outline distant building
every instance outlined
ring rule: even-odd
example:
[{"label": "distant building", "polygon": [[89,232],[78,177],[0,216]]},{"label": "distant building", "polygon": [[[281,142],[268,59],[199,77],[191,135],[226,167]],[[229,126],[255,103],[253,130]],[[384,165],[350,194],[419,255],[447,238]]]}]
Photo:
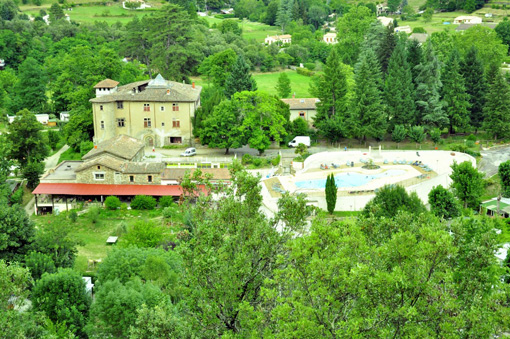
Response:
[{"label": "distant building", "polygon": [[291,35],[287,34],[283,35],[270,36],[268,35],[265,39],[265,44],[270,45],[273,43],[284,44],[290,44],[291,42]]},{"label": "distant building", "polygon": [[459,16],[454,19],[454,24],[481,24],[483,19],[477,16]]},{"label": "distant building", "polygon": [[395,28],[394,31],[396,33],[405,32],[403,33],[411,34],[412,32],[412,30],[410,26],[399,26]]},{"label": "distant building", "polygon": [[290,113],[290,121],[294,120],[298,118],[302,118],[310,124],[312,124],[317,111],[316,110],[316,104],[321,101],[316,98],[295,98],[294,95],[292,99],[282,99],[280,100],[289,105]]},{"label": "distant building", "polygon": [[425,43],[428,38],[428,34],[424,33],[412,33],[409,37],[409,39],[413,39],[418,41],[421,44]]},{"label": "distant building", "polygon": [[336,44],[338,42],[337,39],[337,33],[331,32],[327,33],[323,36],[323,41],[327,43],[328,44]]},{"label": "distant building", "polygon": [[174,144],[190,144],[192,140],[192,125],[191,121],[194,116],[196,110],[200,105],[200,99],[201,87],[166,80],[159,74],[155,79],[140,81],[118,87],[118,81],[107,79],[100,82],[95,86],[97,98],[91,99],[94,123],[94,143],[99,143],[123,134],[142,140],[146,146],[157,147]]},{"label": "distant building", "polygon": [[60,121],[66,122],[70,120],[70,113],[67,111],[62,111],[64,112],[60,112],[59,117],[60,117]]},{"label": "distant building", "polygon": [[387,14],[389,8],[383,4],[379,4],[375,6],[377,7],[376,8],[377,16],[382,16],[383,14]]},{"label": "distant building", "polygon": [[6,64],[4,59],[0,59],[0,70],[3,70],[4,69]]},{"label": "distant building", "polygon": [[387,27],[388,26],[391,24],[393,24],[394,20],[393,19],[388,17],[380,16],[381,17],[377,17],[377,21],[378,19],[382,24],[382,25]]},{"label": "distant building", "polygon": [[[36,117],[37,121],[44,125],[48,125],[49,119],[49,114],[35,114],[34,116]],[[9,123],[11,123],[19,116],[11,116],[7,115]]]}]

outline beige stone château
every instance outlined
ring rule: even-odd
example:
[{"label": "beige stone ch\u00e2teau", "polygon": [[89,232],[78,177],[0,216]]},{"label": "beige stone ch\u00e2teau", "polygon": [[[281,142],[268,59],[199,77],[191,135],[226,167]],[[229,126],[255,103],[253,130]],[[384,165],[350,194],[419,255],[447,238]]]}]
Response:
[{"label": "beige stone ch\u00e2teau", "polygon": [[96,85],[96,98],[91,99],[93,109],[94,129],[94,143],[96,144],[120,135],[127,135],[143,141],[146,146],[158,147],[175,144],[192,144],[192,120],[196,110],[200,105],[200,99],[201,87],[166,80],[159,74],[155,79],[135,82],[119,87],[118,82],[110,79],[103,80]]}]

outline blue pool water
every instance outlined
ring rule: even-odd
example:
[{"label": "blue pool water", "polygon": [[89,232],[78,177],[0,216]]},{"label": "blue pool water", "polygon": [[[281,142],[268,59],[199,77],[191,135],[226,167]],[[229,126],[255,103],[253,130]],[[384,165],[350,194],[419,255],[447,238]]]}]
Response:
[{"label": "blue pool water", "polygon": [[[370,175],[360,174],[361,173],[351,172],[341,173],[334,176],[336,185],[338,187],[356,187],[364,185],[375,179],[386,177],[391,177],[401,175],[407,172],[404,170],[389,170],[382,173]],[[326,179],[316,179],[312,180],[298,181],[294,184],[299,188],[312,189],[324,189],[325,187]]]}]

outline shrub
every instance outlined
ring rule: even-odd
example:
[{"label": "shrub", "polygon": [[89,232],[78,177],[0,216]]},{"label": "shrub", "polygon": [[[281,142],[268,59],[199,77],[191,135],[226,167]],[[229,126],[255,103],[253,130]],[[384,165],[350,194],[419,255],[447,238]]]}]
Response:
[{"label": "shrub", "polygon": [[249,154],[244,154],[242,158],[242,164],[245,165],[251,164],[253,160],[253,157]]},{"label": "shrub", "polygon": [[272,165],[274,166],[278,166],[280,162],[281,158],[279,154],[278,156],[271,160]]},{"label": "shrub", "polygon": [[106,208],[110,210],[114,210],[118,209],[121,205],[121,203],[119,198],[115,196],[110,196],[106,198],[104,203]]},{"label": "shrub", "polygon": [[69,216],[69,218],[73,223],[76,222],[78,216],[76,211],[75,210],[71,210],[69,213],[68,218]]},{"label": "shrub", "polygon": [[34,280],[39,280],[44,273],[52,273],[56,272],[56,268],[54,263],[50,255],[45,254],[38,252],[31,252],[25,256],[25,263],[27,268],[29,268],[31,273]]},{"label": "shrub", "polygon": [[477,139],[475,135],[471,134],[467,137],[468,142],[469,141],[477,142],[476,141]]},{"label": "shrub", "polygon": [[166,218],[170,218],[172,217],[174,213],[174,209],[170,207],[165,207],[163,210],[163,217]]},{"label": "shrub", "polygon": [[164,196],[159,199],[159,205],[161,208],[165,208],[170,206],[173,205],[173,197],[171,196]]},{"label": "shrub", "polygon": [[415,27],[412,32],[415,33],[426,33],[425,29],[422,27]]},{"label": "shrub", "polygon": [[161,226],[157,225],[152,222],[144,221],[139,220],[132,226],[124,237],[124,242],[123,244],[127,246],[134,245],[138,247],[155,247],[161,243],[164,236],[163,232],[164,230]]},{"label": "shrub", "polygon": [[475,142],[471,140],[467,140],[466,145],[468,148],[472,148],[475,147]]},{"label": "shrub", "polygon": [[306,63],[305,62],[304,67],[307,69],[311,71],[314,71],[315,67],[315,63]]},{"label": "shrub", "polygon": [[131,208],[137,210],[151,210],[155,208],[157,204],[156,200],[154,197],[142,195],[138,195],[140,196],[135,196],[135,197],[131,202]]},{"label": "shrub", "polygon": [[298,74],[306,76],[310,76],[310,77],[314,75],[316,73],[305,68],[297,68],[296,70]]},{"label": "shrub", "polygon": [[260,166],[261,166],[262,162],[262,159],[258,158],[254,158],[253,161],[253,165],[257,167]]},{"label": "shrub", "polygon": [[94,224],[98,222],[99,220],[100,212],[100,208],[96,206],[94,206],[89,209],[88,215],[91,222],[92,223]]},{"label": "shrub", "polygon": [[120,236],[126,233],[127,231],[127,226],[126,222],[122,221],[123,222],[120,222],[115,231],[116,236]]},{"label": "shrub", "polygon": [[16,204],[21,204],[22,202],[23,194],[23,190],[21,187],[18,189],[11,195],[10,200],[11,205]]}]

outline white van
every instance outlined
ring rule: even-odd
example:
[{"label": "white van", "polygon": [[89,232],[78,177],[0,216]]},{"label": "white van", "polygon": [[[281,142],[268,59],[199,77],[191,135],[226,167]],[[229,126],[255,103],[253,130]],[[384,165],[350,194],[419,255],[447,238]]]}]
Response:
[{"label": "white van", "polygon": [[308,147],[310,147],[311,142],[309,136],[296,136],[292,141],[288,143],[288,146],[291,147],[296,147],[301,143]]},{"label": "white van", "polygon": [[182,156],[187,157],[196,155],[196,149],[194,148],[187,148],[184,152],[179,155]]}]

